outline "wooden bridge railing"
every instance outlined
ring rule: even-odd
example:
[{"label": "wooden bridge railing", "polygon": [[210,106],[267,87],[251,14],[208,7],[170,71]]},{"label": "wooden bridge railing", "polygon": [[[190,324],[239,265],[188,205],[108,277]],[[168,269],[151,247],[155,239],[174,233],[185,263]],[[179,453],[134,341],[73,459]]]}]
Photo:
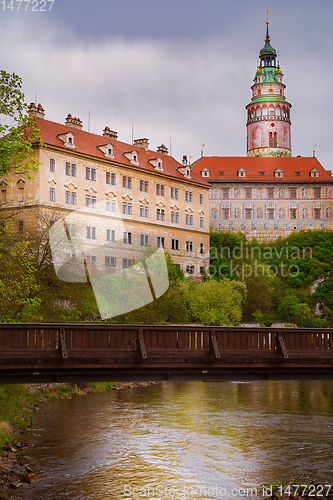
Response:
[{"label": "wooden bridge railing", "polygon": [[34,370],[109,369],[181,369],[186,370],[192,368],[203,370],[207,368],[263,368],[267,369],[298,368],[306,369],[323,368],[331,370],[333,379],[333,329],[262,328],[182,326],[107,325],[37,324],[0,324],[0,376],[9,370],[18,370],[29,369]]},{"label": "wooden bridge railing", "polygon": [[139,334],[143,336],[144,344],[147,351],[166,351],[170,350],[195,352],[210,351],[212,347],[212,338],[215,337],[218,349],[222,352],[242,351],[247,352],[260,351],[264,352],[280,350],[281,344],[281,339],[287,351],[297,351],[305,353],[318,353],[322,351],[333,354],[333,329],[264,328],[222,327],[180,326],[105,325],[39,324],[0,324],[0,360],[2,353],[12,351],[17,353],[38,351],[41,356],[48,351],[62,350],[61,339],[66,340],[63,344],[67,350],[84,351],[136,351],[140,349]]}]

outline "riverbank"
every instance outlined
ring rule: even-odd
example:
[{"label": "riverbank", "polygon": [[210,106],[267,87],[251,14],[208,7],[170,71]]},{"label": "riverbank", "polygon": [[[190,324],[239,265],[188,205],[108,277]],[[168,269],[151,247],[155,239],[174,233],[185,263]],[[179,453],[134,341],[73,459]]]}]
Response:
[{"label": "riverbank", "polygon": [[157,382],[132,382],[122,383],[108,382],[106,383],[72,384],[41,384],[0,386],[0,500],[24,500],[20,495],[33,483],[38,480],[30,463],[30,459],[25,450],[34,447],[33,418],[33,413],[38,410],[41,404],[59,399],[71,399],[93,393],[104,391],[120,390],[126,388],[146,386]]}]

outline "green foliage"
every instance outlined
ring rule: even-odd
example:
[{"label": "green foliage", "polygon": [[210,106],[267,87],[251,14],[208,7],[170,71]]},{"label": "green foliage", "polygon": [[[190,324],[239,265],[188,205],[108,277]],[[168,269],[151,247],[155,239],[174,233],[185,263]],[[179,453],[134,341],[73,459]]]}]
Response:
[{"label": "green foliage", "polygon": [[244,284],[226,279],[220,280],[210,280],[200,283],[189,283],[184,295],[186,307],[190,314],[191,322],[201,323],[205,325],[236,325],[240,323],[242,318],[242,308],[246,295],[246,288]]},{"label": "green foliage", "polygon": [[40,131],[35,126],[35,120],[27,115],[27,108],[22,91],[22,79],[14,73],[10,74],[1,69],[0,74],[0,114],[2,121],[0,124],[0,170],[1,174],[9,174],[11,171],[19,174],[26,173],[28,178],[32,178],[31,171],[38,172],[40,161],[32,156],[34,143],[41,143],[40,138]]},{"label": "green foliage", "polygon": [[286,297],[282,298],[277,309],[277,313],[281,318],[297,322],[300,327],[303,327],[305,319],[309,316],[310,311],[310,307],[305,303],[300,302],[297,298],[291,295],[287,295]]},{"label": "green foliage", "polygon": [[[275,320],[294,321],[301,325],[319,324],[324,325],[333,324],[333,275],[331,280],[333,257],[333,232],[329,231],[317,230],[313,231],[293,233],[286,239],[281,238],[272,243],[259,244],[255,239],[248,243],[243,235],[230,233],[212,233],[211,238],[211,269],[215,279],[220,279],[221,275],[236,280],[241,280],[246,284],[247,292],[247,299],[243,309],[245,320],[263,317],[270,317]],[[316,303],[320,300],[324,303],[327,319],[323,319],[314,317],[314,310]],[[311,298],[310,289],[316,279],[322,276],[327,277],[326,281],[318,287],[316,292]]]},{"label": "green foliage", "polygon": [[40,286],[38,282],[37,275],[36,259],[29,251],[29,242],[24,240],[20,241],[15,241],[13,227],[9,224],[0,230],[0,306],[1,316],[3,321],[29,321],[37,319],[34,313],[35,309],[39,306],[41,300],[38,296]]},{"label": "green foliage", "polygon": [[28,427],[32,424],[31,417],[31,413],[26,409],[28,398],[25,386],[21,385],[0,385],[0,451],[5,442],[11,438],[9,430],[11,425],[17,428],[24,427]]}]

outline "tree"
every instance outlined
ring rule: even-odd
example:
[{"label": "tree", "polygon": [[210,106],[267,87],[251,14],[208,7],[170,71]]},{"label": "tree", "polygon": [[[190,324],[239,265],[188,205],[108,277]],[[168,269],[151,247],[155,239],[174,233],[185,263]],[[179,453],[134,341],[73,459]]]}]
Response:
[{"label": "tree", "polygon": [[36,259],[29,251],[29,242],[25,240],[17,241],[12,226],[8,224],[0,230],[0,322],[9,321],[25,321],[36,320],[35,311],[41,301],[39,297],[39,291],[40,287],[38,283],[37,274]]},{"label": "tree", "polygon": [[28,108],[25,102],[22,90],[22,79],[14,73],[10,74],[1,69],[0,74],[0,172],[3,176],[13,172],[20,174],[26,173],[28,178],[32,178],[31,171],[38,172],[39,160],[31,156],[33,152],[33,144],[37,142],[41,144],[40,137],[40,131],[36,128],[34,118],[28,116],[27,112]]}]

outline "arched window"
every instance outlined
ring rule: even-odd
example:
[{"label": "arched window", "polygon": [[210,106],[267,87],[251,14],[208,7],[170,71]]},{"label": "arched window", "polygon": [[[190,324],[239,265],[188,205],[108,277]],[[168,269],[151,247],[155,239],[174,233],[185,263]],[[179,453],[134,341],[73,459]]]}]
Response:
[{"label": "arched window", "polygon": [[272,147],[273,145],[273,136],[272,132],[269,132],[269,147]]},{"label": "arched window", "polygon": [[274,132],[274,146],[276,149],[277,145],[277,134],[278,133]]},{"label": "arched window", "polygon": [[261,89],[258,89],[258,95],[261,95]]}]

